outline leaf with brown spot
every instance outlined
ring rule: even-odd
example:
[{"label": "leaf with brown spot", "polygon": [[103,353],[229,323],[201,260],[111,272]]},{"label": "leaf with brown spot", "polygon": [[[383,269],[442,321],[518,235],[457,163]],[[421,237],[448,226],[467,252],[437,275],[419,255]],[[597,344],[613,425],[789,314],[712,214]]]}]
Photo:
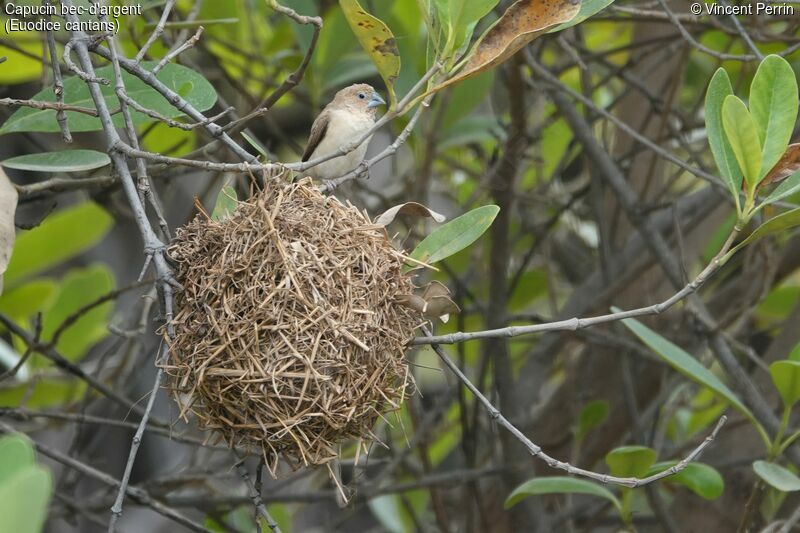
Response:
[{"label": "leaf with brown spot", "polygon": [[555,26],[571,20],[578,14],[581,6],[580,0],[518,0],[507,9],[500,19],[487,30],[473,47],[465,60],[465,64],[459,73],[445,82],[431,89],[428,93],[436,92],[453,84],[492,68],[503,62],[537,37]]},{"label": "leaf with brown spot", "polygon": [[763,181],[758,185],[759,190],[765,185],[771,183],[779,183],[767,197],[763,199],[762,204],[770,204],[794,194],[800,190],[800,143],[796,143],[788,146],[786,152],[765,177]]},{"label": "leaf with brown spot", "polygon": [[400,68],[400,55],[394,35],[384,22],[366,12],[361,6],[357,0],[338,0],[347,21],[357,39],[377,68],[386,85],[390,99],[390,107],[394,109],[396,102],[396,96],[394,88],[394,83],[399,76]]}]

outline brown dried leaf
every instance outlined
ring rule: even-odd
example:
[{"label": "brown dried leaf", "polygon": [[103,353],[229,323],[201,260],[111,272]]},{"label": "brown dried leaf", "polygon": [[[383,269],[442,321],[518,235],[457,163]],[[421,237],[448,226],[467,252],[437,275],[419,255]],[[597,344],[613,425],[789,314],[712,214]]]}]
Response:
[{"label": "brown dried leaf", "polygon": [[15,230],[14,219],[18,197],[17,191],[2,169],[0,169],[0,293],[2,293],[2,275],[6,270],[9,261],[11,256],[15,239]]},{"label": "brown dried leaf", "polygon": [[581,0],[519,0],[508,8],[501,18],[486,32],[474,46],[466,64],[457,75],[428,92],[435,92],[455,83],[483,72],[503,62],[537,37],[557,25],[571,20],[579,13]]},{"label": "brown dried leaf", "polygon": [[436,212],[421,204],[414,202],[407,202],[405,203],[391,207],[375,219],[375,224],[386,226],[394,220],[398,214],[403,214],[420,217],[428,217],[433,219],[440,224],[445,221],[446,217]]},{"label": "brown dried leaf", "polygon": [[428,318],[434,318],[439,319],[446,323],[447,317],[451,314],[460,312],[460,308],[448,296],[435,296],[427,301],[427,306],[424,313]]},{"label": "brown dried leaf", "polygon": [[422,297],[412,294],[406,294],[398,296],[396,300],[400,304],[421,312],[429,319],[436,319],[446,322],[449,314],[460,312],[460,308],[449,298],[450,292],[448,288],[443,284],[434,280],[429,283],[425,289]]},{"label": "brown dried leaf", "polygon": [[800,143],[789,144],[785,153],[760,183],[759,188],[769,184],[779,182],[790,176],[796,172],[800,171]]},{"label": "brown dried leaf", "polygon": [[449,297],[450,293],[451,295],[449,288],[440,282],[433,279],[427,286],[423,294],[423,300],[429,301],[433,298],[440,296],[444,296]]}]

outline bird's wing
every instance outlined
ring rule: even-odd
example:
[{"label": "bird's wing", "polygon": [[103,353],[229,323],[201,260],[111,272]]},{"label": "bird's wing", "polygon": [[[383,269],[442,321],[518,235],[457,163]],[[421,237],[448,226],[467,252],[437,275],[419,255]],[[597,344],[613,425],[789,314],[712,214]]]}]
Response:
[{"label": "bird's wing", "polygon": [[330,111],[326,109],[319,115],[312,125],[311,131],[306,148],[302,156],[302,162],[307,162],[324,137],[329,125],[330,117]]}]

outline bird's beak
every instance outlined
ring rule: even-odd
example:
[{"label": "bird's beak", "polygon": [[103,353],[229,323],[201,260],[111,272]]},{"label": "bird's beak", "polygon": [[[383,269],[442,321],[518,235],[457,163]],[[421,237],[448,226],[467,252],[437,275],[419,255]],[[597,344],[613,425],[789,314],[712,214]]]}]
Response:
[{"label": "bird's beak", "polygon": [[368,103],[367,107],[370,108],[374,108],[382,105],[386,105],[385,101],[377,92],[373,92],[371,100]]}]

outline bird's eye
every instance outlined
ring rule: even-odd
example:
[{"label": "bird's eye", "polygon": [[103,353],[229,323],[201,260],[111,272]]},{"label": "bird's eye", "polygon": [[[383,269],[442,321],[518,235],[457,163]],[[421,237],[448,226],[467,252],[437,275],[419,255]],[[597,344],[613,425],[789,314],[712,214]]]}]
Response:
[{"label": "bird's eye", "polygon": [[357,95],[359,99],[365,99],[366,97],[367,96],[363,93],[358,93],[358,95]]}]

